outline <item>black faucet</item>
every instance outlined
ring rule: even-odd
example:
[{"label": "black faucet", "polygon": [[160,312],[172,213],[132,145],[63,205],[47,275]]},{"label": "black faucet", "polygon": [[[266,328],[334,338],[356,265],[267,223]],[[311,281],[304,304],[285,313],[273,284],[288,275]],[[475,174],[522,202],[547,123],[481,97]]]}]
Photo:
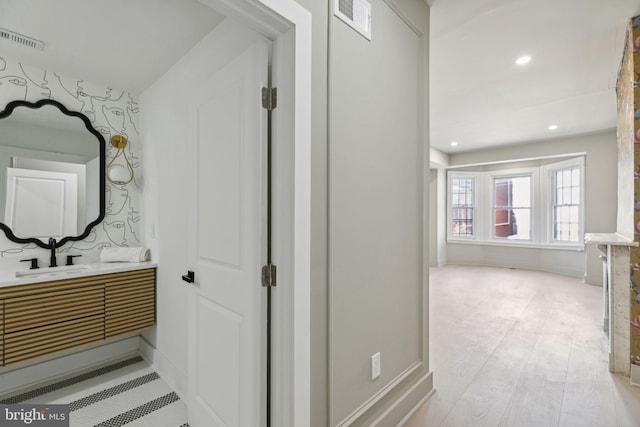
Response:
[{"label": "black faucet", "polygon": [[50,237],[49,242],[51,254],[50,259],[50,266],[48,267],[56,267],[57,265],[55,249],[56,249],[56,239]]}]

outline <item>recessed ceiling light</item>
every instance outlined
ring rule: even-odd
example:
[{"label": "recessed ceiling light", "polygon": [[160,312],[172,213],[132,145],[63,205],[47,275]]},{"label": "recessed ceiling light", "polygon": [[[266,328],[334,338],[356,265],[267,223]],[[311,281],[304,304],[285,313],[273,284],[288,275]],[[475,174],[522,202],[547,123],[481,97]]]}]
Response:
[{"label": "recessed ceiling light", "polygon": [[449,144],[453,147],[454,147],[458,146],[458,142],[454,141]]},{"label": "recessed ceiling light", "polygon": [[532,60],[531,56],[522,56],[518,58],[517,59],[515,62],[517,65],[523,65],[528,63]]},{"label": "recessed ceiling light", "polygon": [[549,126],[548,125],[548,130],[552,131],[557,129],[558,127],[558,126],[554,124]]}]

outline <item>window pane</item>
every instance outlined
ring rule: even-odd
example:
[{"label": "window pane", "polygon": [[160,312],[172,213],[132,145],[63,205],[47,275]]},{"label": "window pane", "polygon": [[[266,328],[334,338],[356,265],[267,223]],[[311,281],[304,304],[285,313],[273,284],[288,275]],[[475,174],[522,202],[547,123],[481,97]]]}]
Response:
[{"label": "window pane", "polygon": [[495,207],[503,207],[512,205],[512,184],[509,180],[505,179],[495,179],[495,183],[494,202]]},{"label": "window pane", "polygon": [[[495,222],[496,226],[509,224],[511,223],[510,218],[510,214],[511,210],[500,209],[496,209],[495,212]],[[505,237],[509,235],[507,234],[503,235],[499,235],[497,231],[497,226],[496,228],[496,236],[499,237]]]},{"label": "window pane", "polygon": [[[527,208],[520,208],[522,209],[500,210],[501,211],[496,210],[495,238],[502,238],[526,240],[530,239],[531,214],[531,210]],[[501,220],[502,219],[508,218],[508,223],[497,223],[499,215]]]},{"label": "window pane", "polygon": [[572,185],[575,186],[579,186],[580,182],[580,170],[579,168],[576,168],[572,169]]},{"label": "window pane", "polygon": [[569,227],[569,234],[567,238],[568,241],[578,241],[579,239],[578,232],[579,234],[579,225],[577,224],[570,224]]},{"label": "window pane", "polygon": [[514,224],[516,227],[517,231],[516,235],[512,236],[511,238],[521,239],[525,239],[529,240],[531,237],[531,209],[514,209]]},{"label": "window pane", "polygon": [[579,204],[580,202],[580,188],[578,187],[573,187],[571,191],[572,191],[572,193],[571,202],[574,204]]},{"label": "window pane", "polygon": [[571,206],[570,209],[570,216],[569,221],[572,223],[577,224],[579,221],[579,210],[578,206]]},{"label": "window pane", "polygon": [[451,178],[451,206],[452,236],[473,236],[473,223],[474,209],[473,205],[474,197],[474,178]]},{"label": "window pane", "polygon": [[508,177],[494,178],[494,228],[494,238],[521,239],[530,239],[530,231],[531,215],[530,211],[531,203],[531,176],[516,176]]}]

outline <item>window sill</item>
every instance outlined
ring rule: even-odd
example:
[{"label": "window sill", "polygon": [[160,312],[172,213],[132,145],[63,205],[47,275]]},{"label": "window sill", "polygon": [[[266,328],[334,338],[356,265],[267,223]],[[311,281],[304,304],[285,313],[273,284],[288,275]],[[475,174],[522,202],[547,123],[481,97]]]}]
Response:
[{"label": "window sill", "polygon": [[541,249],[562,250],[569,251],[584,252],[585,248],[583,244],[566,245],[560,244],[548,244],[540,243],[522,242],[510,241],[506,242],[473,240],[469,239],[447,238],[447,244],[462,244],[484,246],[509,247],[515,247],[529,249]]}]

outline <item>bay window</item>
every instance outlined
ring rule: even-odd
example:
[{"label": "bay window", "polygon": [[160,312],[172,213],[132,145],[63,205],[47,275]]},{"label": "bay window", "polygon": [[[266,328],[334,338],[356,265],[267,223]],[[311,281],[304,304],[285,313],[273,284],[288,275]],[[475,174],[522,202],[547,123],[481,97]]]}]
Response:
[{"label": "bay window", "polygon": [[566,161],[540,160],[538,166],[515,169],[504,169],[504,165],[496,165],[494,170],[485,166],[482,171],[472,171],[448,170],[448,214],[449,220],[448,241],[455,242],[501,245],[529,246],[574,249],[582,249],[584,228],[584,157],[577,157]]}]

